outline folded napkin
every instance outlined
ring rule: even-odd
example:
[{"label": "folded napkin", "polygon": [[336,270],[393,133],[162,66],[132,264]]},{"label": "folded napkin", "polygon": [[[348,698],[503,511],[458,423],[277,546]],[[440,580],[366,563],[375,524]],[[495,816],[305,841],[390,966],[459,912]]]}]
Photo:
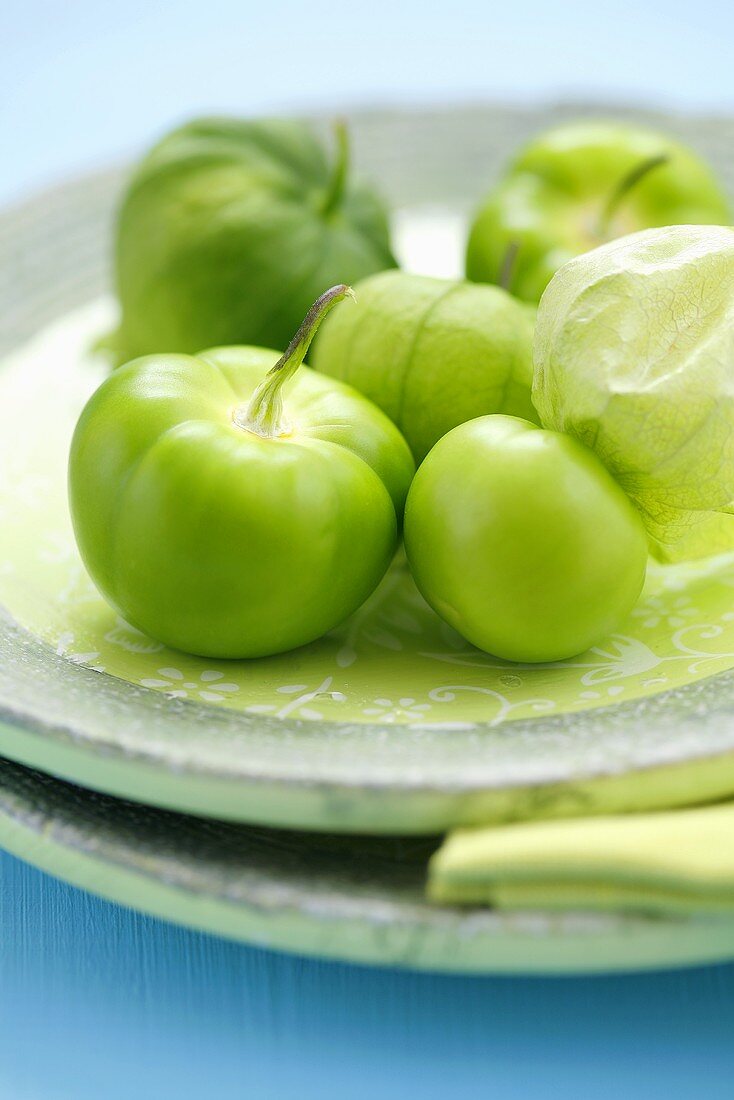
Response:
[{"label": "folded napkin", "polygon": [[734,802],[684,810],[545,822],[530,822],[491,828],[459,830],[450,834],[430,861],[428,891],[431,900],[454,904],[486,904],[503,909],[626,909],[665,912],[734,912]]}]

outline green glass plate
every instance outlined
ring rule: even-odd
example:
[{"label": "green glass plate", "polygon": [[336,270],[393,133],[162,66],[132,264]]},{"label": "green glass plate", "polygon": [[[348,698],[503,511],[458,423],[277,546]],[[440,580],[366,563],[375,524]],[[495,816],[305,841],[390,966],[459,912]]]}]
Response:
[{"label": "green glass plate", "polygon": [[635,914],[511,912],[429,906],[422,897],[426,858],[435,845],[435,839],[341,837],[271,830],[198,820],[91,793],[6,762],[0,762],[0,845],[49,872],[107,898],[181,924],[268,947],[364,963],[479,973],[572,973],[677,966],[734,958],[734,921],[715,919],[662,919]]},{"label": "green glass plate", "polygon": [[[727,557],[675,568],[652,567],[642,599],[619,632],[577,659],[544,666],[515,666],[480,653],[445,626],[422,601],[400,556],[376,593],[360,612],[320,642],[281,657],[251,662],[209,662],[166,650],[116,617],[94,591],[75,550],[66,504],[65,471],[70,433],[83,402],[104,375],[105,363],[89,349],[114,318],[103,292],[109,210],[120,179],[113,173],[59,188],[0,219],[0,339],[0,605],[0,753],[92,788],[173,809],[234,820],[324,830],[419,833],[486,820],[670,805],[728,795],[734,791],[734,728],[731,717],[734,652],[734,558]],[[438,116],[363,116],[355,120],[356,140],[367,170],[383,179],[397,209],[398,246],[411,267],[450,274],[460,263],[462,212],[524,130],[547,124],[547,116],[487,110]],[[482,163],[471,135],[482,132],[491,158]]]}]

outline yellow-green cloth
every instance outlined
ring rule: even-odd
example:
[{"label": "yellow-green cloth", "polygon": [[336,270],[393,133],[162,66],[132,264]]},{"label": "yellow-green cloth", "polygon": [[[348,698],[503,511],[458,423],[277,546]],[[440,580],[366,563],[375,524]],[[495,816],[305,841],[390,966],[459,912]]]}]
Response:
[{"label": "yellow-green cloth", "polygon": [[545,822],[531,822],[488,828],[458,830],[450,834],[430,861],[428,892],[433,901],[455,904],[487,904],[504,909],[619,909],[685,913],[734,912],[734,802],[684,810]]}]

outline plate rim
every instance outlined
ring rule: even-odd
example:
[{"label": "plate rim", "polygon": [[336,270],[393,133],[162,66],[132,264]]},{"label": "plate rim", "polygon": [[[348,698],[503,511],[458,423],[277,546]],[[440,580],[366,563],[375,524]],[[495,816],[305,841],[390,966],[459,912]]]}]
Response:
[{"label": "plate rim", "polygon": [[[599,733],[608,722],[617,727],[630,715],[639,720],[657,716],[657,753],[635,767],[619,767],[619,761],[601,758],[595,767],[580,766],[556,779],[531,774],[518,784],[492,769],[492,758],[463,774],[461,783],[433,776],[417,775],[409,770],[384,775],[385,755],[393,742],[383,740],[376,774],[368,776],[309,765],[304,774],[302,756],[279,755],[278,768],[266,769],[246,752],[219,771],[198,761],[166,755],[183,722],[200,735],[214,724],[232,738],[269,729],[276,738],[303,737],[302,747],[317,739],[325,726],[331,738],[349,732],[381,738],[386,728],[378,724],[341,724],[246,715],[185,700],[171,700],[159,693],[71,662],[15,623],[0,608],[0,644],[8,629],[22,648],[21,665],[26,668],[32,654],[47,674],[54,672],[64,685],[71,676],[75,691],[85,683],[108,724],[104,730],[50,720],[40,710],[40,696],[24,706],[8,705],[0,675],[0,751],[8,758],[99,791],[182,812],[259,824],[352,832],[434,832],[457,826],[519,818],[564,816],[691,804],[691,769],[697,769],[697,802],[712,801],[734,792],[734,671],[642,699],[563,715],[519,719],[502,726],[476,726],[476,737],[511,731],[513,738],[538,737],[552,725],[560,730],[563,745],[577,733]],[[724,745],[714,752],[697,736],[696,751],[684,759],[666,759],[667,697],[686,701],[693,726],[701,719],[702,699],[707,718],[725,717]],[[336,821],[322,809],[330,799],[340,802],[356,790],[362,797],[362,804]],[[131,718],[138,735],[135,748],[116,737],[115,711]],[[145,747],[146,722],[166,730],[172,740]],[[730,699],[720,712],[708,709],[704,698],[724,686]],[[654,729],[647,723],[645,744]]]},{"label": "plate rim", "polygon": [[[401,776],[386,777],[385,761],[373,762],[371,775],[351,775],[333,766],[307,774],[281,764],[268,770],[242,758],[239,765],[219,772],[191,756],[181,759],[137,747],[101,736],[89,737],[83,725],[48,721],[48,713],[31,694],[25,705],[10,697],[10,678],[0,669],[0,751],[12,758],[101,790],[161,805],[153,787],[164,785],[163,805],[196,813],[275,824],[350,831],[393,831],[400,827],[422,832],[520,815],[539,816],[636,808],[638,804],[676,805],[692,801],[685,780],[698,770],[696,800],[703,801],[734,793],[734,672],[721,672],[687,685],[630,702],[609,704],[563,715],[516,719],[500,728],[489,722],[471,725],[479,740],[503,728],[517,738],[538,739],[554,728],[560,740],[584,732],[588,742],[602,726],[618,724],[626,716],[645,728],[646,736],[657,730],[659,740],[629,766],[629,757],[595,762],[591,749],[564,774],[527,775],[523,781],[498,777],[487,759],[462,774],[460,782],[434,765],[433,778],[414,768]],[[90,194],[96,203],[121,177],[122,168],[110,166],[43,189],[0,210],[0,235],[18,240],[36,210],[51,208],[55,197],[64,213]],[[84,668],[54,654],[52,649],[33,639],[47,661],[64,670],[77,691],[84,676],[97,680],[92,689],[99,691],[99,677],[128,689],[130,698],[149,700],[140,710],[141,720],[158,721],[164,708],[173,716],[206,730],[218,722],[223,711],[189,701],[172,701],[156,692]],[[263,734],[276,722],[279,734],[308,741],[319,722],[237,714],[239,734]],[[665,743],[665,726],[681,716],[696,730],[687,756],[671,756]],[[346,735],[355,727],[367,739],[407,728],[370,723],[327,723],[330,731]],[[345,795],[360,791],[369,801],[363,812],[344,812]],[[341,803],[339,825],[324,816],[325,799]],[[96,296],[97,290],[84,298],[84,280],[75,286],[76,306]],[[23,632],[0,613],[0,633],[12,629],[19,640]],[[474,803],[461,810],[457,802],[474,799]],[[205,779],[211,785],[207,798],[201,784]],[[400,802],[414,804],[409,815]]]}]

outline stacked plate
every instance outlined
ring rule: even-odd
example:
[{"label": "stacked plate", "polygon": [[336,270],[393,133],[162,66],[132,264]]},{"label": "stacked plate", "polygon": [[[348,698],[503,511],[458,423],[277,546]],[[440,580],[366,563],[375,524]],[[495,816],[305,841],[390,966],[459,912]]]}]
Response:
[{"label": "stacked plate", "polygon": [[[555,971],[667,965],[734,956],[734,921],[595,913],[544,914],[441,907],[424,901],[425,864],[444,830],[462,824],[669,806],[724,797],[734,793],[734,559],[652,571],[642,601],[620,633],[583,657],[554,666],[506,665],[475,650],[446,628],[423,603],[400,559],[365,608],[321,642],[281,657],[251,662],[208,662],[165,650],[116,618],[95,593],[77,558],[66,505],[65,467],[70,435],[81,405],[107,370],[93,343],[113,321],[113,304],[105,296],[110,215],[122,176],[114,171],[57,188],[1,215],[0,227],[0,754],[0,844],[50,872],[112,899],[179,922],[264,945],[354,960],[469,971]],[[478,108],[441,113],[366,115],[354,118],[355,144],[365,170],[381,179],[394,206],[400,255],[413,268],[449,276],[460,271],[463,217],[521,136],[579,111],[523,112]],[[697,146],[726,176],[734,123],[651,119]]]}]

